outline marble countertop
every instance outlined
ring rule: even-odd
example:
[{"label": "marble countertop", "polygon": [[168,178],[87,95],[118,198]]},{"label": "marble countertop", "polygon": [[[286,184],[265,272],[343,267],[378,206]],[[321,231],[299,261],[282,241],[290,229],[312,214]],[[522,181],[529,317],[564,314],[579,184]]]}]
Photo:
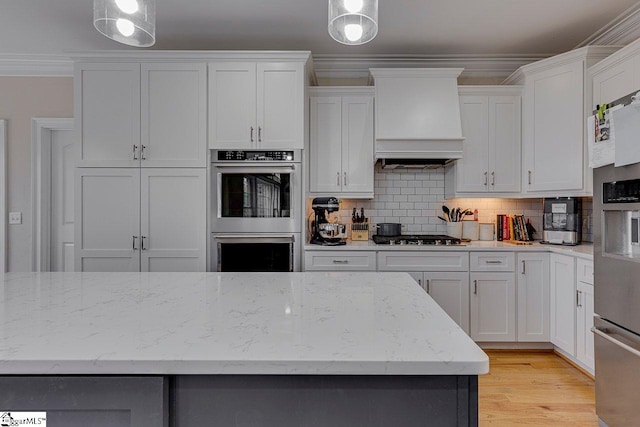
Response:
[{"label": "marble countertop", "polygon": [[489,362],[486,355],[406,273],[306,273],[14,273],[0,274],[0,374],[187,374],[436,375],[476,375],[488,372]]},{"label": "marble countertop", "polygon": [[512,251],[516,252],[533,251],[538,252],[545,251],[556,253],[571,255],[586,259],[593,259],[593,244],[583,244],[575,246],[566,246],[542,244],[538,242],[534,242],[530,245],[517,245],[496,241],[472,241],[459,246],[425,245],[421,246],[413,245],[378,245],[370,240],[368,241],[347,241],[347,245],[337,246],[328,246],[305,244],[304,250],[361,250],[384,251],[490,251]]}]

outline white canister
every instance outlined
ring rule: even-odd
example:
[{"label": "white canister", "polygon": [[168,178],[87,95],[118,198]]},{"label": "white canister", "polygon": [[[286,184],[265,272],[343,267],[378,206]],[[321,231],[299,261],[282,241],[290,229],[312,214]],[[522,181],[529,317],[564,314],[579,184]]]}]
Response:
[{"label": "white canister", "polygon": [[448,222],[446,223],[447,231],[447,235],[451,237],[458,238],[462,238],[462,222]]},{"label": "white canister", "polygon": [[492,223],[480,223],[479,226],[479,240],[484,241],[490,241],[494,240],[494,224]]},{"label": "white canister", "polygon": [[462,221],[462,239],[479,240],[479,223],[476,221]]}]

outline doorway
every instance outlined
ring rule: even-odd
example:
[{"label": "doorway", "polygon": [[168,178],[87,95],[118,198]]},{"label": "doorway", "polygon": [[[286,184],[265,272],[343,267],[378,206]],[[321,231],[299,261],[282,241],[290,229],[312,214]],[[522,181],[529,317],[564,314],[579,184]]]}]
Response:
[{"label": "doorway", "polygon": [[53,271],[70,272],[74,271],[74,186],[75,162],[77,157],[73,119],[33,118],[32,123],[32,181],[33,207],[32,211],[33,259],[33,271]]}]

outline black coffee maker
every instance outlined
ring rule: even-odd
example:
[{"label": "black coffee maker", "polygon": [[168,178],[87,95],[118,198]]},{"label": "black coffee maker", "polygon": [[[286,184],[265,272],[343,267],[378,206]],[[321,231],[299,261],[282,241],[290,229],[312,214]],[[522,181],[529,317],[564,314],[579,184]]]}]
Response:
[{"label": "black coffee maker", "polygon": [[311,224],[312,234],[310,244],[337,246],[338,245],[345,245],[346,231],[346,225],[337,223],[330,223],[327,218],[326,214],[338,211],[340,206],[338,198],[332,197],[319,197],[312,200],[312,208],[314,212],[314,219]]}]

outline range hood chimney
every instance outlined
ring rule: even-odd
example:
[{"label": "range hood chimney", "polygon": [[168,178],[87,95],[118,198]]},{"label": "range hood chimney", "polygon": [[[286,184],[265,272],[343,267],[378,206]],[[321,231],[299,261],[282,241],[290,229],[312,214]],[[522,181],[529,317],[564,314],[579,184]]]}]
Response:
[{"label": "range hood chimney", "polygon": [[[369,69],[375,81],[376,121],[376,159],[396,159],[392,163],[397,165],[401,163],[400,159],[406,159],[406,166],[415,167],[422,161],[425,167],[435,164],[441,166],[448,161],[462,158],[464,138],[462,132],[457,79],[464,69],[458,68],[413,68],[409,69]],[[392,167],[389,163],[386,168]]]}]

